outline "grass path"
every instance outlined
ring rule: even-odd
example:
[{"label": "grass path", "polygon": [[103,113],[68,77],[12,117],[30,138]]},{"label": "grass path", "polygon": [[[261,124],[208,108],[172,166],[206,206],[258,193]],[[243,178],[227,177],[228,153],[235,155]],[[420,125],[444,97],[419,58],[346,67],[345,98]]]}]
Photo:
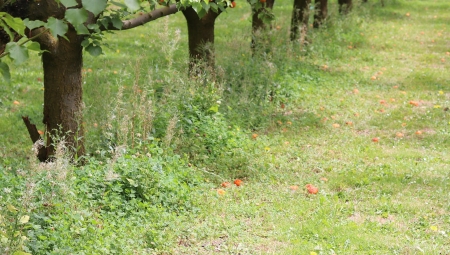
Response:
[{"label": "grass path", "polygon": [[[314,66],[286,74],[286,79],[302,88],[300,96],[274,115],[271,127],[261,130],[255,142],[266,150],[253,158],[259,176],[246,180],[243,186],[227,188],[225,195],[217,195],[215,190],[206,191],[201,198],[204,211],[189,224],[175,251],[179,254],[411,254],[446,254],[450,252],[450,199],[450,155],[450,121],[448,109],[450,98],[449,54],[450,48],[449,15],[445,12],[450,6],[446,1],[392,1],[384,9],[374,4],[358,13],[369,18],[368,23],[352,18],[360,26],[349,32],[339,30],[331,23],[329,32],[320,32],[313,40],[314,44],[326,40],[327,34],[340,33],[344,38],[332,45],[317,46],[314,52],[322,54],[305,56],[301,60]],[[320,189],[317,195],[307,194],[305,187],[309,182]]]}]

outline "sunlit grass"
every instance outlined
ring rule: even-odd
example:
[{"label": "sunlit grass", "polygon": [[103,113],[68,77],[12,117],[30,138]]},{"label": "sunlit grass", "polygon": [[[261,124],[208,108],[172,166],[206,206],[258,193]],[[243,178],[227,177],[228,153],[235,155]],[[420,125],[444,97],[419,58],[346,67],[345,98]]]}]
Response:
[{"label": "sunlit grass", "polygon": [[[86,55],[84,61],[84,121],[89,152],[103,160],[98,154],[116,144],[106,138],[111,124],[129,114],[130,119],[138,111],[133,107],[144,91],[150,100],[149,107],[157,114],[153,120],[152,139],[164,141],[164,134],[174,135],[164,149],[180,152],[195,175],[202,174],[205,185],[196,187],[198,192],[190,195],[197,208],[188,214],[181,214],[164,228],[146,232],[146,226],[139,227],[139,232],[167,238],[156,245],[156,254],[443,254],[450,252],[449,234],[450,146],[450,79],[448,74],[450,59],[449,3],[445,1],[421,1],[387,0],[384,9],[374,0],[366,4],[356,4],[354,10],[346,17],[337,15],[337,1],[330,1],[330,18],[322,29],[308,31],[309,45],[289,44],[288,37],[292,2],[283,0],[275,4],[276,19],[271,37],[273,42],[271,52],[251,58],[250,44],[251,14],[244,2],[239,2],[238,7],[221,14],[216,24],[216,57],[220,78],[214,90],[200,89],[186,79],[188,58],[186,24],[183,16],[178,14],[130,31],[118,32],[105,38],[104,55],[96,58]],[[36,55],[29,65],[14,69],[12,84],[1,88],[0,161],[5,167],[17,168],[25,163],[31,144],[19,116],[28,114],[41,129],[43,94],[39,60]],[[221,101],[219,111],[223,117],[217,126],[195,126],[198,136],[187,137],[188,132],[169,126],[187,111],[179,105],[203,93],[206,101]],[[221,149],[229,153],[226,146],[235,143],[243,146],[241,154],[233,152],[210,163],[211,148],[201,148],[202,141],[213,143],[223,141],[215,136],[218,131],[234,133]],[[131,144],[133,155],[124,162],[133,162],[133,157],[143,157],[146,145]],[[308,183],[319,187],[318,195],[308,194],[305,187]],[[176,45],[172,40],[177,28],[182,32]],[[234,178],[242,178],[243,184],[237,188],[233,183]],[[132,221],[129,226],[122,226],[121,232],[132,231]],[[276,92],[272,102],[265,92]],[[231,182],[231,187],[220,187],[223,181]],[[111,109],[119,106],[120,114],[113,114]],[[197,155],[187,155],[196,148]],[[144,116],[136,116],[139,121],[145,120]],[[119,128],[114,135],[121,136]]]}]

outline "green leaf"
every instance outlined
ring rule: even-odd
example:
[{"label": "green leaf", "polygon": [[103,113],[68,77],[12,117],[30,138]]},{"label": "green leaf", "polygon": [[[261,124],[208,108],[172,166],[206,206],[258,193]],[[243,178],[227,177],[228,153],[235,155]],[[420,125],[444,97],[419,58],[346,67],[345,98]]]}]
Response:
[{"label": "green leaf", "polygon": [[127,178],[126,178],[128,182],[129,182],[131,186],[135,186],[136,187],[137,186],[134,180]]},{"label": "green leaf", "polygon": [[209,8],[210,8],[209,4],[205,3],[207,2],[201,1],[202,6],[206,13],[207,11],[208,13]]},{"label": "green leaf", "polygon": [[119,7],[123,8],[127,8],[127,6],[121,3],[115,1],[111,1],[112,4]]},{"label": "green leaf", "polygon": [[41,47],[40,49],[40,44],[36,42],[30,42],[32,43],[28,44],[27,48],[30,50],[35,51],[42,52]]},{"label": "green leaf", "polygon": [[88,52],[93,56],[95,56],[95,57],[100,55],[104,52],[102,52],[102,48],[100,46],[92,44],[90,44],[84,49]]},{"label": "green leaf", "polygon": [[65,19],[70,23],[76,27],[81,24],[82,24],[87,21],[88,16],[88,12],[83,8],[79,9],[70,9],[65,12]]},{"label": "green leaf", "polygon": [[96,32],[100,32],[100,29],[98,24],[88,24],[88,29],[94,30]]},{"label": "green leaf", "polygon": [[107,2],[107,0],[82,0],[83,7],[87,10],[91,12],[96,16],[105,10]]},{"label": "green leaf", "polygon": [[65,7],[70,8],[68,7],[73,7],[77,5],[78,5],[76,1],[77,0],[60,0],[60,1]]},{"label": "green leaf", "polygon": [[64,35],[65,35],[68,29],[68,25],[61,20],[57,19],[53,18],[55,17],[51,17],[47,20],[47,24],[44,26],[49,29],[50,29],[51,34],[56,38],[58,37],[56,36],[60,36],[67,39]]},{"label": "green leaf", "polygon": [[216,3],[212,2],[210,2],[210,7],[213,11],[217,13],[218,11],[218,7]]},{"label": "green leaf", "polygon": [[26,27],[27,27],[31,30],[35,28],[41,27],[45,25],[45,22],[38,20],[31,20],[31,21],[27,18],[24,20],[23,21],[24,23]]},{"label": "green leaf", "polygon": [[100,23],[104,26],[102,27],[108,28],[108,26],[111,21],[111,17],[109,16],[104,16],[100,21]]},{"label": "green leaf", "polygon": [[47,237],[43,235],[39,235],[38,238],[41,240],[47,240]]},{"label": "green leaf", "polygon": [[25,26],[23,21],[19,18],[15,18],[8,14],[7,14],[2,18],[7,25],[19,34],[23,36],[24,35],[26,26]]},{"label": "green leaf", "polygon": [[208,12],[204,9],[202,9],[197,13],[200,19],[206,15],[207,13]]},{"label": "green leaf", "polygon": [[[5,80],[8,82],[6,83],[10,83],[10,76],[11,78],[10,73],[9,66],[7,64],[0,61],[0,72]],[[10,210],[9,206],[8,209],[9,210]]]},{"label": "green leaf", "polygon": [[83,47],[86,47],[91,43],[88,37],[87,37],[81,42],[81,46]]},{"label": "green leaf", "polygon": [[125,4],[130,11],[133,12],[139,9],[140,9],[140,5],[138,0],[125,0]]},{"label": "green leaf", "polygon": [[8,35],[10,39],[10,41],[13,41],[14,40],[14,36],[13,34],[9,28],[1,18],[0,20],[0,28],[2,28]]},{"label": "green leaf", "polygon": [[25,224],[29,222],[30,216],[26,215],[22,216],[19,220],[19,221],[21,224]]},{"label": "green leaf", "polygon": [[226,11],[223,4],[218,4],[218,6],[221,12],[225,12]]},{"label": "green leaf", "polygon": [[112,16],[112,17],[111,21],[114,27],[118,29],[121,29],[123,25],[123,23],[119,16],[115,15],[117,16]]},{"label": "green leaf", "polygon": [[7,206],[8,211],[11,212],[17,212],[17,207],[16,209],[13,205],[9,204]]},{"label": "green leaf", "polygon": [[5,51],[9,52],[9,57],[14,60],[15,64],[20,64],[24,62],[28,59],[28,50],[25,46],[21,46],[18,44],[14,42],[11,42],[6,45]]},{"label": "green leaf", "polygon": [[194,2],[193,4],[192,2],[192,7],[197,14],[203,9],[203,8],[202,4],[198,2]]},{"label": "green leaf", "polygon": [[218,105],[214,105],[207,110],[210,111],[214,113],[216,113],[220,110],[219,109]]},{"label": "green leaf", "polygon": [[77,34],[81,35],[82,34],[90,34],[89,30],[88,30],[84,24],[78,24],[80,25],[76,25],[75,28],[77,32]]}]

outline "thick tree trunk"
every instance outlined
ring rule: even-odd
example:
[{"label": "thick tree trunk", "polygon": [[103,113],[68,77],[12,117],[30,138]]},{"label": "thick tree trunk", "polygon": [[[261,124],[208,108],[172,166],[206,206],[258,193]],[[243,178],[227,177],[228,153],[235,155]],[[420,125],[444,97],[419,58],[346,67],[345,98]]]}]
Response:
[{"label": "thick tree trunk", "polygon": [[252,41],[251,45],[252,51],[254,51],[256,46],[257,46],[257,42],[261,32],[266,29],[266,25],[260,17],[259,19],[259,15],[264,12],[269,11],[266,9],[268,9],[272,10],[274,5],[275,0],[267,0],[265,1],[267,2],[263,3],[263,7],[258,9],[259,10],[253,9],[252,10],[253,14],[252,19]]},{"label": "thick tree trunk", "polygon": [[65,145],[73,155],[80,156],[84,154],[83,135],[83,128],[81,124],[82,108],[82,48],[81,44],[83,37],[76,34],[76,32],[73,28],[69,28],[67,35],[68,40],[61,38],[57,40],[50,36],[41,38],[41,48],[46,51],[42,57],[44,73],[44,114],[43,123],[45,124],[47,132],[47,156],[50,157],[54,154],[54,138],[64,136]]},{"label": "thick tree trunk", "polygon": [[352,6],[352,0],[338,0],[339,8],[339,13],[344,14],[346,14],[351,10]]},{"label": "thick tree trunk", "polygon": [[315,7],[314,20],[313,27],[315,28],[319,28],[327,17],[328,9],[328,0],[315,0]]},{"label": "thick tree trunk", "polygon": [[203,65],[209,67],[213,71],[215,66],[214,49],[214,27],[216,18],[218,17],[220,13],[216,13],[210,10],[207,14],[200,19],[199,17],[192,7],[190,7],[182,11],[187,21],[188,29],[189,51],[189,71],[191,75],[196,73],[194,69],[195,69],[197,65]]},{"label": "thick tree trunk", "polygon": [[292,17],[291,22],[291,28],[290,37],[291,41],[294,41],[298,39],[301,34],[305,34],[307,29],[309,16],[309,12],[308,8],[310,3],[311,3],[311,0],[294,0],[294,4]]},{"label": "thick tree trunk", "polygon": [[[81,156],[84,152],[83,139],[83,129],[81,123],[82,101],[82,48],[81,43],[84,37],[78,36],[71,25],[66,35],[68,40],[61,38],[56,39],[47,32],[35,39],[40,43],[42,50],[46,50],[42,56],[44,75],[44,115],[43,122],[46,127],[47,140],[45,148],[39,149],[39,160],[44,161],[50,158],[55,154],[54,138],[63,138],[66,146],[71,154]],[[32,20],[47,20],[48,17],[63,18],[65,14],[66,8],[57,1],[51,0],[30,1],[28,0],[18,0],[5,6],[1,11],[6,11],[14,17],[29,18]],[[32,140],[36,139],[35,131],[31,124],[24,119],[31,136]],[[33,35],[39,33],[43,29],[39,29],[29,32]],[[76,1],[81,4],[81,0]]]}]

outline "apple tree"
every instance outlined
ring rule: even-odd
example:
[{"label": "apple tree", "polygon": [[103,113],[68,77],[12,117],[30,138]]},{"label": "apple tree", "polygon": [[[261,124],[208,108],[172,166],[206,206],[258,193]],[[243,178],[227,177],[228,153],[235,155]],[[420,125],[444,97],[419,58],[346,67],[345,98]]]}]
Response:
[{"label": "apple tree", "polygon": [[[150,11],[131,20],[121,20],[124,16],[131,12],[142,10],[141,1],[137,0],[125,0],[123,4],[106,0],[12,0],[6,1],[0,0],[0,70],[6,80],[10,78],[8,63],[2,58],[9,58],[17,64],[24,62],[28,59],[28,50],[36,50],[41,52],[44,76],[44,105],[43,122],[46,128],[46,144],[41,144],[38,156],[41,161],[49,159],[54,153],[54,138],[60,134],[64,135],[66,144],[75,157],[84,154],[82,118],[82,79],[83,49],[96,57],[102,53],[101,45],[104,30],[121,30],[130,29],[167,15],[176,13],[183,4],[171,4],[158,9],[156,2],[149,0]],[[33,142],[37,141],[40,137],[35,126],[28,122],[28,118],[23,118],[26,124]],[[116,8],[108,8],[113,4]]]},{"label": "apple tree", "polygon": [[275,17],[272,11],[275,1],[276,0],[248,0],[252,8],[252,40],[251,47],[254,52],[259,43],[261,37],[264,37],[264,32],[267,28],[267,24],[270,24]]}]

